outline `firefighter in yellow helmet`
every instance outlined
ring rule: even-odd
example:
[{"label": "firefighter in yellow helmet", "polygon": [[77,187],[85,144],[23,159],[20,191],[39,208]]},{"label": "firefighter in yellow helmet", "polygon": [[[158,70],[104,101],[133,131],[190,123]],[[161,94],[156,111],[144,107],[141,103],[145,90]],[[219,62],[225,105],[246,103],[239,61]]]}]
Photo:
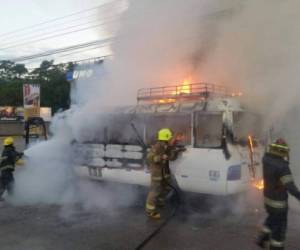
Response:
[{"label": "firefighter in yellow helmet", "polygon": [[15,169],[15,164],[23,155],[23,153],[20,153],[16,151],[14,145],[14,141],[12,137],[8,137],[4,139],[3,144],[4,148],[0,159],[0,201],[2,198],[2,196],[6,189],[10,195],[12,192],[13,185],[14,179],[13,173]]},{"label": "firefighter in yellow helmet", "polygon": [[171,130],[167,128],[164,128],[158,131],[157,141],[151,148],[147,156],[147,159],[151,175],[150,191],[149,191],[146,203],[146,212],[149,217],[156,219],[160,219],[161,216],[158,208],[164,206],[165,199],[167,195],[171,189],[169,185],[171,180],[169,165],[169,160],[176,160],[178,152],[174,146],[173,135]]},{"label": "firefighter in yellow helmet", "polygon": [[300,192],[294,183],[288,160],[289,158],[289,148],[286,142],[281,138],[269,145],[269,151],[264,154],[263,161],[264,193],[264,203],[266,211],[268,215],[258,239],[257,244],[262,248],[269,244],[271,250],[283,250],[287,226],[288,204],[288,192],[294,196],[300,201]]}]

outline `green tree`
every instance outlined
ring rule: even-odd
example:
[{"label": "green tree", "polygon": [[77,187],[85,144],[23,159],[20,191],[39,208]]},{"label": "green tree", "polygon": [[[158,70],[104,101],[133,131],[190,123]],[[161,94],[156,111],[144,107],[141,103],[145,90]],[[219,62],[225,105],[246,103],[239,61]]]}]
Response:
[{"label": "green tree", "polygon": [[0,106],[22,106],[23,102],[22,93],[22,83],[20,82],[12,82],[10,83],[6,83],[0,84]]},{"label": "green tree", "polygon": [[70,101],[70,84],[66,79],[66,72],[73,69],[74,67],[73,63],[55,65],[53,60],[49,61],[43,61],[40,65],[40,67],[29,73],[24,64],[15,64],[14,62],[6,61],[0,61],[0,106],[21,106],[23,103],[23,92],[22,87],[24,83],[31,83],[40,84],[41,88],[41,106],[51,107],[54,113],[55,112],[60,109],[68,109]]},{"label": "green tree", "polygon": [[24,64],[15,64],[12,68],[13,74],[17,77],[15,78],[20,78],[27,74],[28,72],[28,71]]},{"label": "green tree", "polygon": [[16,65],[13,62],[5,60],[1,61],[0,62],[0,78],[3,80],[11,79],[13,76],[14,75],[13,68]]}]

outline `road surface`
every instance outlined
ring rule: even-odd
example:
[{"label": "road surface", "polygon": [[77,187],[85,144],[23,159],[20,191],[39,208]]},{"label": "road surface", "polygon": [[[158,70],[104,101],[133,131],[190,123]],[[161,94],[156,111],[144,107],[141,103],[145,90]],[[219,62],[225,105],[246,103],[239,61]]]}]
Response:
[{"label": "road surface", "polygon": [[[29,205],[12,203],[7,201],[0,204],[0,250],[7,250],[107,250],[134,250],[139,244],[144,239],[160,225],[161,221],[152,221],[145,216],[144,209],[144,203],[147,189],[137,190],[131,186],[113,184],[105,185],[93,181],[93,191],[90,195],[87,203],[47,204],[33,204]],[[184,204],[180,206],[175,217],[162,229],[158,235],[145,246],[145,250],[161,249],[168,250],[228,250],[255,250],[254,241],[265,215],[262,205],[260,193],[256,191],[248,194],[246,198],[242,198],[238,200],[224,200],[220,198],[209,199],[205,197],[190,195],[181,198]],[[289,227],[286,249],[295,250],[299,249],[300,214],[291,209],[289,220]],[[167,205],[164,211],[164,218],[169,217],[177,203]],[[17,139],[17,147],[21,150],[24,146],[22,140]],[[85,183],[90,183],[90,180],[79,180]]]},{"label": "road surface", "polygon": [[[119,194],[110,193],[112,202],[103,206],[87,207],[83,204],[45,205],[47,204],[23,205],[17,205],[6,202],[1,204],[0,221],[0,242],[1,250],[65,250],[69,249],[76,250],[114,250],[133,249],[156,228],[160,225],[161,222],[149,220],[144,213],[143,204],[144,192],[137,196],[135,201],[131,200],[130,204],[113,201],[120,199]],[[190,205],[182,205],[178,210],[177,214],[144,249],[194,250],[198,249],[209,250],[219,249],[226,250],[252,250],[257,249],[253,243],[260,225],[265,215],[263,209],[250,205],[249,200],[244,203],[239,202],[232,213],[227,210],[234,209],[230,206],[224,209],[226,203],[213,201],[202,197],[194,198]],[[287,244],[287,249],[299,249],[298,240],[300,229],[300,215],[291,211]],[[165,218],[170,214],[175,205],[166,207]],[[102,189],[107,187],[101,185]]]}]

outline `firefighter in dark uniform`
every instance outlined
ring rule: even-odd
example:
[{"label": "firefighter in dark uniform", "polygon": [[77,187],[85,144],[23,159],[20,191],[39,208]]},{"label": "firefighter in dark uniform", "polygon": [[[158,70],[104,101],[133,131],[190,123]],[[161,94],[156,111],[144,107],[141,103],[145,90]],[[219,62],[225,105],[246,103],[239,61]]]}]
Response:
[{"label": "firefighter in dark uniform", "polygon": [[146,203],[146,212],[149,217],[156,219],[160,219],[161,216],[158,208],[164,206],[166,196],[167,196],[171,189],[169,185],[171,181],[171,177],[169,165],[169,160],[176,160],[179,151],[176,150],[175,143],[172,139],[173,135],[171,129],[165,128],[158,131],[158,139],[156,143],[152,146],[147,156],[148,163],[151,175],[150,191],[149,191]]},{"label": "firefighter in dark uniform", "polygon": [[3,146],[4,144],[4,149],[1,156],[0,167],[0,201],[2,198],[3,193],[7,190],[10,195],[12,192],[13,185],[14,179],[13,173],[15,169],[15,164],[23,155],[23,153],[20,153],[16,151],[14,145],[14,141],[12,137],[6,137],[8,138],[4,139]]},{"label": "firefighter in dark uniform", "polygon": [[283,250],[287,226],[288,206],[288,192],[300,200],[300,193],[293,180],[292,174],[290,169],[288,160],[289,158],[289,148],[286,142],[282,139],[277,139],[273,144],[269,145],[269,152],[265,153],[263,160],[264,195],[264,202],[267,214],[268,214],[261,233],[258,239],[257,244],[262,248],[268,245],[270,250]]}]

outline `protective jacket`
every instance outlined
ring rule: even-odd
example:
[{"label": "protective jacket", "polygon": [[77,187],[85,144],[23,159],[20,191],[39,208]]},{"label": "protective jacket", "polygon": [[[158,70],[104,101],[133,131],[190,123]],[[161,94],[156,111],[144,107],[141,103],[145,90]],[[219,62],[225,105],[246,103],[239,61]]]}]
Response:
[{"label": "protective jacket", "polygon": [[13,186],[14,178],[13,173],[15,168],[15,164],[23,155],[23,153],[20,153],[16,151],[14,146],[12,145],[7,145],[9,146],[5,146],[1,156],[0,167],[0,200],[1,198],[6,189],[10,195],[11,194],[13,190]]},{"label": "protective jacket", "polygon": [[[172,160],[176,160],[177,156],[177,151],[176,153],[175,147],[168,145],[168,143],[161,141],[157,141],[151,148],[147,156],[148,163],[151,173],[156,172],[156,171],[161,173],[161,170],[169,167],[169,160],[174,161]],[[164,159],[164,156],[167,156],[167,159]]]},{"label": "protective jacket", "polygon": [[16,151],[14,146],[12,145],[8,145],[10,146],[5,146],[1,156],[0,171],[11,170],[9,171],[13,172],[15,168],[15,164],[23,155],[23,153],[20,153]]},{"label": "protective jacket", "polygon": [[169,160],[176,160],[178,154],[174,147],[169,145],[168,142],[161,141],[157,141],[151,148],[147,156],[148,165],[151,175],[150,191],[149,191],[146,203],[146,211],[149,213],[153,212],[157,212],[158,207],[164,205],[165,199],[168,194],[170,190],[170,186],[171,178],[169,166]]},{"label": "protective jacket", "polygon": [[286,230],[287,230],[288,214],[288,191],[300,201],[300,192],[294,183],[292,175],[289,167],[289,163],[281,156],[271,153],[266,153],[263,158],[264,191],[264,202],[267,214],[268,214],[263,226],[262,231],[258,239],[257,243],[260,247],[264,247],[267,241],[269,244],[269,250],[284,250]]},{"label": "protective jacket", "polygon": [[300,192],[294,183],[290,168],[289,167],[289,163],[281,157],[268,153],[266,153],[263,158],[264,185],[265,185],[264,189],[265,205],[272,208],[279,209],[283,209],[288,208],[288,192],[294,196],[300,201]]}]

